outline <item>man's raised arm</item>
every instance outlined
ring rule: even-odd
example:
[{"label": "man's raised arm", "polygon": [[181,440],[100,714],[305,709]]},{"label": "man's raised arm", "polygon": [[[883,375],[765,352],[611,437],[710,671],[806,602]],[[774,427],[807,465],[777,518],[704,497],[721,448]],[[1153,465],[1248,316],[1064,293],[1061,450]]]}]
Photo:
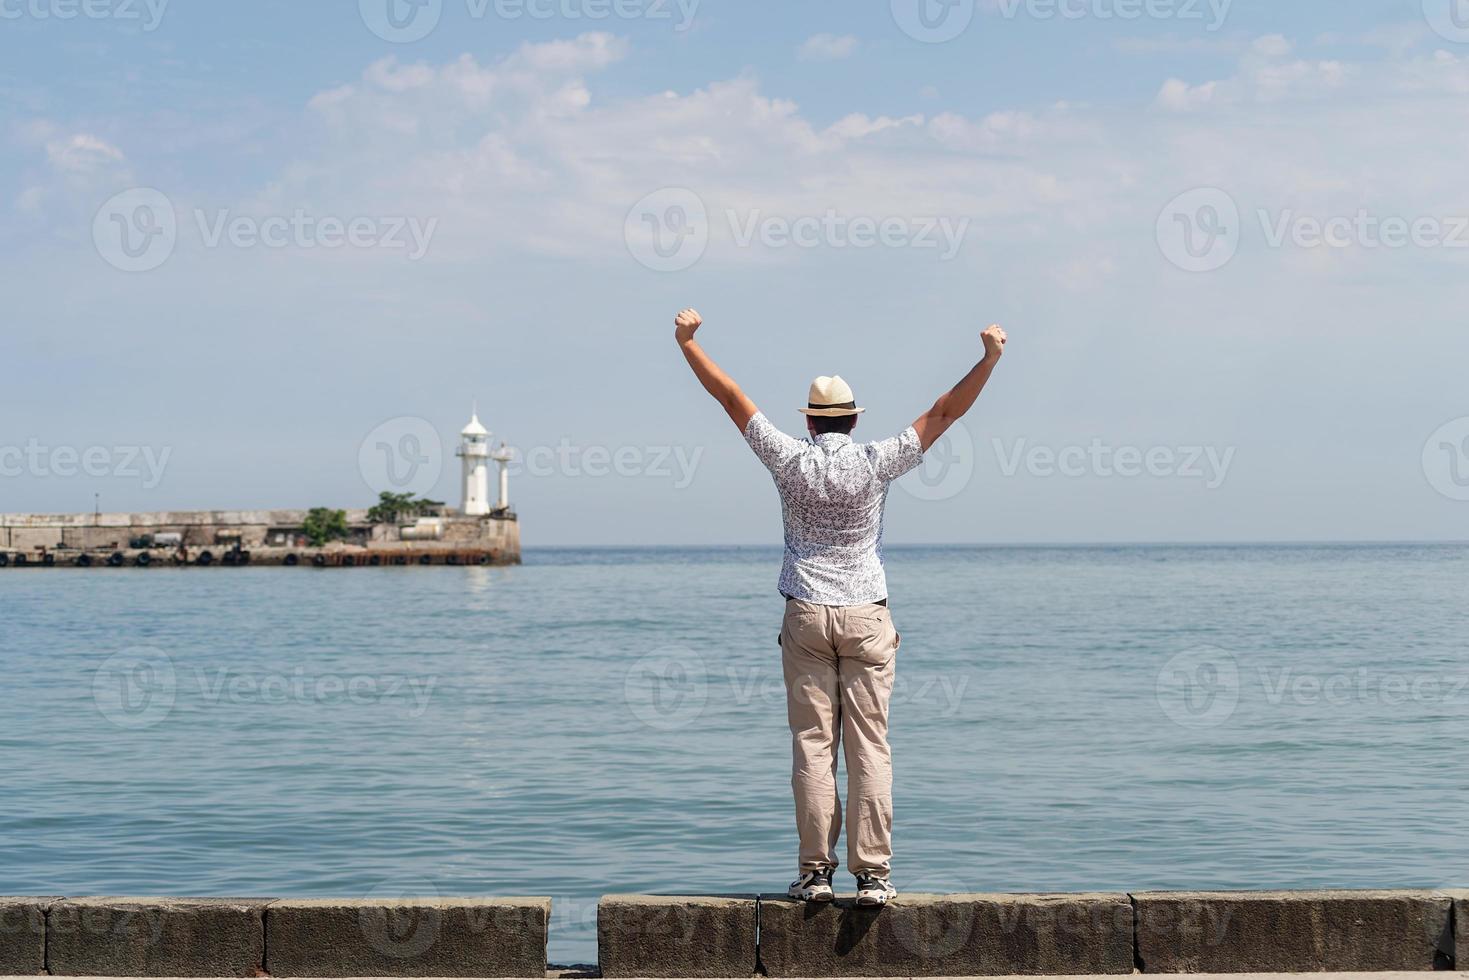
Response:
[{"label": "man's raised arm", "polygon": [[720,403],[742,434],[758,409],[739,387],[702,349],[693,337],[702,324],[701,316],[694,309],[684,309],[675,319],[675,336],[680,348],[694,373],[707,391]]},{"label": "man's raised arm", "polygon": [[983,332],[984,356],[957,385],[938,399],[930,410],[913,423],[924,452],[938,441],[951,425],[970,410],[988,381],[1003,352],[1007,337],[1004,330],[997,325],[992,325]]}]

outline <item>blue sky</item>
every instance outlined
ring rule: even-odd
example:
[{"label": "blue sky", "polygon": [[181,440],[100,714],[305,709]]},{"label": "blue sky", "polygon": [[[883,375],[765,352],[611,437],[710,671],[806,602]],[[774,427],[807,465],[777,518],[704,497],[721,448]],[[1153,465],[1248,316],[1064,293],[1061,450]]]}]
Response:
[{"label": "blue sky", "polygon": [[[927,0],[925,29],[915,0],[874,3],[614,0],[431,0],[419,11],[393,0],[411,41],[385,27],[389,0],[207,4],[172,0],[0,0],[0,193],[5,383],[0,390],[0,512],[130,510],[366,504],[383,485],[371,456],[427,425],[443,438],[415,474],[441,498],[458,499],[453,439],[476,399],[485,424],[520,453],[511,486],[529,544],[777,542],[779,509],[767,478],[687,372],[671,339],[671,315],[692,304],[707,317],[701,339],[777,422],[795,432],[810,377],[841,372],[870,407],[858,435],[898,431],[972,364],[986,323],[1004,323],[1012,349],[964,431],[890,502],[890,538],[913,542],[1463,539],[1469,535],[1469,387],[1463,383],[1469,195],[1462,177],[1469,120],[1469,13],[1441,0],[1347,4],[1314,0]],[[142,249],[118,250],[125,229]]]}]

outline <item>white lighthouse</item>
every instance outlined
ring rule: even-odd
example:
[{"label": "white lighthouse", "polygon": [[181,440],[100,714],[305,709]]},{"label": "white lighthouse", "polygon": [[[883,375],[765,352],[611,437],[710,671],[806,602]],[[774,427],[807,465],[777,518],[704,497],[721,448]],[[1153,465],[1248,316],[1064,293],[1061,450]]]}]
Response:
[{"label": "white lighthouse", "polygon": [[484,516],[490,513],[488,462],[490,457],[489,432],[478,419],[477,408],[472,412],[472,419],[461,432],[461,443],[457,453],[462,459],[463,479],[463,499],[461,514],[468,516]]}]

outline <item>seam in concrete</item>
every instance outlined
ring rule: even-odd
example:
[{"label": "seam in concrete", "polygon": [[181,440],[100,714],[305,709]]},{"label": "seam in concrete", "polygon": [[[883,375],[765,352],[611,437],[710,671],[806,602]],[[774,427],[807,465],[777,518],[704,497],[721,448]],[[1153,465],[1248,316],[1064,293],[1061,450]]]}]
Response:
[{"label": "seam in concrete", "polygon": [[1443,952],[1444,965],[1441,969],[1450,970],[1461,969],[1456,960],[1458,945],[1458,933],[1460,926],[1458,919],[1458,910],[1461,903],[1457,900],[1451,899],[1448,919],[1446,948]]},{"label": "seam in concrete", "polygon": [[269,907],[274,904],[274,900],[262,905],[259,910],[259,922],[261,933],[261,942],[260,946],[261,952],[260,961],[256,972],[259,977],[269,977],[266,965],[270,962],[268,944],[269,931],[267,927],[266,918]]},{"label": "seam in concrete", "polygon": [[1139,939],[1139,930],[1140,918],[1137,901],[1132,893],[1126,893],[1132,910],[1132,948],[1134,969],[1135,973],[1142,974],[1147,972],[1145,963],[1141,953],[1141,947]]},{"label": "seam in concrete", "polygon": [[51,936],[51,911],[55,903],[46,903],[42,911],[43,945],[43,975],[52,975],[50,942]]},{"label": "seam in concrete", "polygon": [[763,900],[757,892],[755,899],[755,942],[754,977],[764,977],[768,975],[761,957],[761,932]]}]

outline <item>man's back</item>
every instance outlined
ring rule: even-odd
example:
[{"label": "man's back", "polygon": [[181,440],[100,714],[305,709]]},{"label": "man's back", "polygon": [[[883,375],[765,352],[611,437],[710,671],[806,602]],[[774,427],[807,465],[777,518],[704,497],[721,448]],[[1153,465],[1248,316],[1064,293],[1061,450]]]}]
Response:
[{"label": "man's back", "polygon": [[837,843],[843,827],[841,800],[836,784],[838,749],[844,754],[848,775],[847,866],[856,879],[858,905],[884,905],[898,894],[891,880],[892,836],[892,759],[886,731],[900,639],[889,609],[881,551],[884,507],[891,482],[919,465],[924,452],[973,405],[1003,351],[1007,336],[997,325],[981,333],[986,356],[901,435],[874,443],[854,444],[850,435],[862,412],[849,385],[837,375],[813,380],[804,409],[811,441],[797,440],[779,431],[693,339],[703,319],[689,308],[675,318],[675,338],[700,383],[719,403],[772,474],[781,495],[786,545],[779,588],[786,595],[780,637],[788,722],[792,737],[792,785],[799,839],[798,878],[786,889],[788,897],[817,902],[832,902]]},{"label": "man's back", "polygon": [[748,444],[770,471],[782,498],[785,550],[779,589],[786,596],[825,605],[855,605],[880,601],[888,597],[881,553],[884,508],[890,483],[921,463],[922,450],[917,433],[911,426],[899,436],[877,442],[857,444],[845,433],[819,434],[814,441],[798,440],[778,430],[762,413],[755,414],[745,431]]}]

